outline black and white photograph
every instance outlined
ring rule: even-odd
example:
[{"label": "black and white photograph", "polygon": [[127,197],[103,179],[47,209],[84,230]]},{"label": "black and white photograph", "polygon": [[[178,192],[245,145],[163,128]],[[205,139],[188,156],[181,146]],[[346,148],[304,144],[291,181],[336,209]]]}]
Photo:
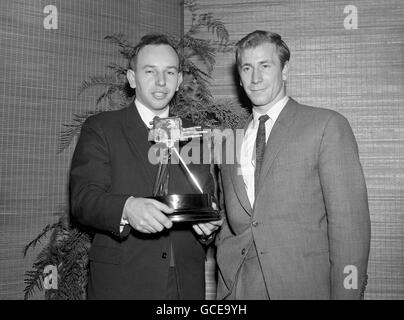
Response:
[{"label": "black and white photograph", "polygon": [[273,300],[404,300],[404,2],[399,0],[305,0],[299,1],[175,0],[0,0],[0,300],[139,300],[156,301],[149,311],[158,319],[233,316],[235,320],[252,314],[250,302],[261,301],[256,310]]}]

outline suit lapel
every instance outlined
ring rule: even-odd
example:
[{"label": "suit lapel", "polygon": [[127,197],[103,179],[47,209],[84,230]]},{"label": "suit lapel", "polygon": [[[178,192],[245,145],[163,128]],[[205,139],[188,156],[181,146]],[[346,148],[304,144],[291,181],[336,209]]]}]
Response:
[{"label": "suit lapel", "polygon": [[294,120],[296,111],[298,106],[296,101],[290,98],[289,100],[280,114],[272,129],[269,137],[267,143],[264,156],[264,159],[259,179],[257,197],[259,192],[272,165],[278,153],[285,144],[288,137],[290,133],[290,127]]},{"label": "suit lapel", "polygon": [[148,183],[152,187],[156,176],[157,166],[153,166],[150,162],[148,158],[148,152],[152,144],[148,140],[148,130],[146,126],[140,116],[134,103],[131,103],[127,110],[124,129],[125,134],[131,148],[133,152],[140,160],[135,164],[146,174]]},{"label": "suit lapel", "polygon": [[[230,173],[232,180],[233,186],[240,203],[248,214],[248,215],[252,216],[252,210],[250,202],[247,194],[243,177],[241,170],[240,157],[241,147],[239,150],[235,150],[236,155],[234,164],[230,166],[231,168]],[[252,114],[247,121],[244,130],[244,134],[249,124],[252,119]],[[236,140],[237,136],[235,134],[235,144],[234,148],[236,148],[237,144]]]}]

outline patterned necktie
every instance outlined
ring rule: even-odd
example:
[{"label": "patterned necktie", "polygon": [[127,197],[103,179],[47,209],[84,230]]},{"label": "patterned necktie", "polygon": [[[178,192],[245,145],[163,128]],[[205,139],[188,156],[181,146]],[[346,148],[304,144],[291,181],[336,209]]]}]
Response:
[{"label": "patterned necktie", "polygon": [[259,126],[256,138],[256,162],[254,179],[255,183],[255,197],[257,194],[258,186],[258,182],[261,169],[265,151],[266,144],[266,140],[265,123],[269,118],[269,116],[267,115],[263,115],[259,117]]}]

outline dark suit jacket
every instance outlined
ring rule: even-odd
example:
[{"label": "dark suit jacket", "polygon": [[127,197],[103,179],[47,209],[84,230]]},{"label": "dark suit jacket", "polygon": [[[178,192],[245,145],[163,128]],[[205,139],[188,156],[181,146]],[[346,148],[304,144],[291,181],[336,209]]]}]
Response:
[{"label": "dark suit jacket", "polygon": [[[148,132],[133,102],[130,106],[118,111],[105,112],[88,118],[84,124],[72,160],[70,178],[72,215],[82,224],[94,228],[96,233],[89,253],[90,269],[88,292],[88,299],[165,299],[170,258],[169,243],[173,243],[176,269],[179,281],[181,298],[188,299],[205,299],[205,275],[204,270],[205,252],[203,247],[192,230],[191,225],[179,225],[157,234],[143,234],[127,226],[121,235],[119,228],[124,204],[129,196],[140,197],[151,196],[158,165],[152,165],[148,160],[148,152],[151,144],[148,140]],[[198,193],[179,164],[170,166],[169,193]],[[197,177],[206,193],[211,192],[213,188],[209,165],[191,165],[190,168]]]},{"label": "dark suit jacket", "polygon": [[[247,249],[255,242],[267,289],[270,299],[357,299],[363,295],[367,278],[366,274],[370,243],[370,222],[366,187],[355,138],[348,122],[344,117],[334,111],[300,105],[291,98],[280,114],[270,134],[265,152],[254,209],[249,203],[239,165],[222,165],[221,172],[226,206],[227,220],[217,238],[217,258],[219,269],[218,298],[231,298],[240,267],[244,262]],[[356,274],[357,281],[351,286]],[[350,266],[355,266],[357,273],[353,270]]]}]

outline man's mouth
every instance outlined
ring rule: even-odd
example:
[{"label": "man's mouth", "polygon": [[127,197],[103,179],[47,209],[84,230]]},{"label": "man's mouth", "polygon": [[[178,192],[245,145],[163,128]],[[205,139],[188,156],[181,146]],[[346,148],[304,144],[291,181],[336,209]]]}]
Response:
[{"label": "man's mouth", "polygon": [[264,88],[250,88],[250,91],[253,92],[258,92],[263,91],[266,89]]},{"label": "man's mouth", "polygon": [[153,92],[152,94],[155,99],[160,100],[166,98],[166,97],[168,93],[164,92],[163,92],[157,91],[159,92]]}]

